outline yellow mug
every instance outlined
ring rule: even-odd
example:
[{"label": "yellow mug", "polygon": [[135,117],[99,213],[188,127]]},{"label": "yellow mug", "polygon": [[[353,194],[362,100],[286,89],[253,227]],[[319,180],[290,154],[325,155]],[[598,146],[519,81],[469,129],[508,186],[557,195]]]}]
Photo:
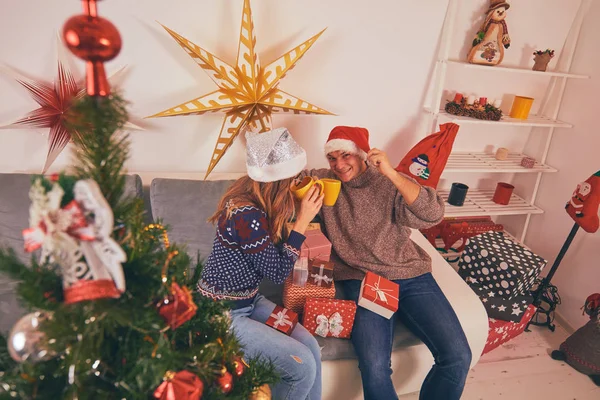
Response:
[{"label": "yellow mug", "polygon": [[306,176],[297,184],[292,184],[291,188],[290,188],[295,197],[299,200],[302,200],[311,187],[315,184],[320,185],[320,192],[324,191],[324,183],[319,180],[314,180],[311,176]]},{"label": "yellow mug", "polygon": [[329,179],[325,178],[316,180],[309,176],[305,176],[298,184],[290,186],[291,191],[298,200],[302,200],[311,187],[315,184],[320,185],[320,190],[324,195],[323,204],[327,206],[333,206],[337,200],[341,189],[341,181],[333,179]]},{"label": "yellow mug", "polygon": [[511,109],[510,113],[510,117],[518,119],[527,119],[534,100],[533,98],[529,97],[519,96],[515,96]]},{"label": "yellow mug", "polygon": [[341,188],[341,181],[333,179],[324,178],[320,180],[324,185],[324,199],[323,204],[326,206],[333,206],[336,202],[340,192]]}]

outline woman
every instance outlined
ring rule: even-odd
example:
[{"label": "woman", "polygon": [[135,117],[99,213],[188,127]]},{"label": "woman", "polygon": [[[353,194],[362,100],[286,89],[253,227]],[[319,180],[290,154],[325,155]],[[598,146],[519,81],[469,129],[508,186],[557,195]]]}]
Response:
[{"label": "woman", "polygon": [[218,225],[212,251],[205,264],[198,286],[199,293],[215,299],[231,301],[232,305],[232,327],[249,357],[261,356],[272,360],[282,379],[280,383],[273,387],[273,397],[279,399],[321,399],[321,370],[320,349],[316,340],[302,325],[298,324],[289,337],[265,324],[276,305],[257,291],[264,276],[277,284],[282,284],[291,272],[300,253],[305,231],[322,206],[323,197],[314,186],[302,201],[291,230],[285,224],[294,217],[295,206],[290,187],[293,179],[306,166],[306,153],[294,140],[285,128],[281,128],[259,134],[249,132],[247,136],[247,176],[241,178],[232,185],[221,199],[216,212],[208,221]]}]

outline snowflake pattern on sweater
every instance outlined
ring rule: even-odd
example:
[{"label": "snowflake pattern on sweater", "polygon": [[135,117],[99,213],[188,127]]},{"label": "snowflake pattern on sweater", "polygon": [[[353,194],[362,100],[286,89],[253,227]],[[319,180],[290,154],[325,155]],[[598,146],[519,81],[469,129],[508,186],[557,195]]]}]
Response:
[{"label": "snowflake pattern on sweater", "polygon": [[255,206],[232,207],[230,219],[226,217],[227,211],[223,212],[219,219],[212,251],[207,259],[197,286],[198,291],[205,296],[219,300],[240,300],[252,298],[257,294],[260,282],[265,277],[278,284],[282,284],[291,272],[300,252],[305,236],[295,231],[291,231],[287,240],[282,245],[275,245],[269,233],[269,227],[266,213]]}]

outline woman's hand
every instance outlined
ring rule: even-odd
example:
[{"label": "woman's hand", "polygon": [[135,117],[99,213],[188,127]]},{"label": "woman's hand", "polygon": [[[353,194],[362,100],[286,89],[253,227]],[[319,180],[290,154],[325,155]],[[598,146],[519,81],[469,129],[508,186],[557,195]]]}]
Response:
[{"label": "woman's hand", "polygon": [[299,233],[303,234],[310,223],[321,209],[323,202],[324,194],[320,192],[318,185],[313,185],[308,191],[302,200],[300,205],[300,209],[295,222],[293,229]]}]

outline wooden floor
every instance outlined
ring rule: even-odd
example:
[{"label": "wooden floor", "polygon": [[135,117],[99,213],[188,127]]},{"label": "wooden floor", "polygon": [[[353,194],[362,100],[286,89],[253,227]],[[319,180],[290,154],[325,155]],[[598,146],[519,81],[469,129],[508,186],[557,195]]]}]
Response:
[{"label": "wooden floor", "polygon": [[[530,326],[531,332],[526,332],[483,356],[478,363],[470,372],[462,399],[467,400],[492,400],[496,399],[511,400],[600,400],[600,388],[593,383],[590,378],[578,372],[563,362],[553,360],[550,355],[569,334],[558,324],[554,333],[545,328]],[[418,400],[418,393],[401,396],[400,400]]]}]

